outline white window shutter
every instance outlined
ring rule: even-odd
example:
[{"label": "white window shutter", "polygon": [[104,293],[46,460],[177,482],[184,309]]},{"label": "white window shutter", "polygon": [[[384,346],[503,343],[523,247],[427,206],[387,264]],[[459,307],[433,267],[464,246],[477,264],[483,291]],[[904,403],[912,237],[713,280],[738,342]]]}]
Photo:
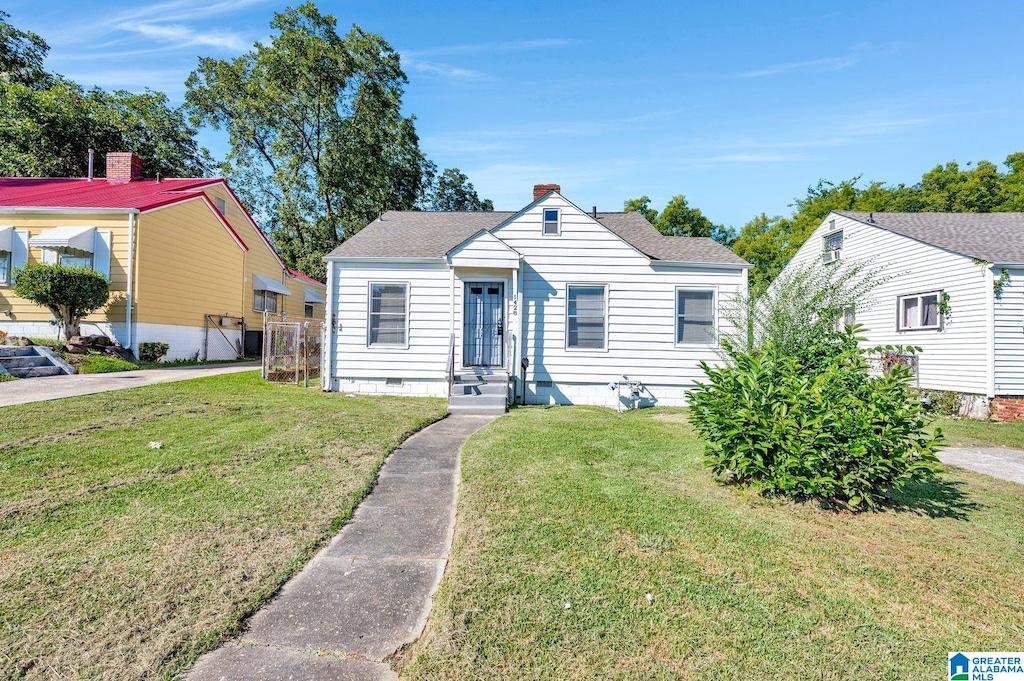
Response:
[{"label": "white window shutter", "polygon": [[20,231],[16,230],[13,232],[12,247],[12,254],[11,252],[12,261],[11,265],[12,271],[16,268],[23,268],[27,265],[28,259],[28,243],[29,235],[28,231]]},{"label": "white window shutter", "polygon": [[58,263],[58,255],[57,251],[53,249],[43,248],[41,251],[41,264],[47,264],[52,265]]},{"label": "white window shutter", "polygon": [[104,276],[109,281],[110,279],[110,267],[111,241],[112,235],[111,231],[106,231],[96,230],[94,237],[93,264],[93,269]]}]

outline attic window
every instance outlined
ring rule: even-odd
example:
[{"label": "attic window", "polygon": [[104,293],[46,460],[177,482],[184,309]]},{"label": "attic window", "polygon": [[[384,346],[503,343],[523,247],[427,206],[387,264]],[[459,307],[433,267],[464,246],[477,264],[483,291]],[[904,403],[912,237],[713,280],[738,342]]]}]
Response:
[{"label": "attic window", "polygon": [[543,220],[542,235],[560,235],[560,228],[559,209],[543,209]]},{"label": "attic window", "polygon": [[215,197],[214,201],[216,208],[221,215],[226,215],[227,206],[225,198],[219,197]]}]

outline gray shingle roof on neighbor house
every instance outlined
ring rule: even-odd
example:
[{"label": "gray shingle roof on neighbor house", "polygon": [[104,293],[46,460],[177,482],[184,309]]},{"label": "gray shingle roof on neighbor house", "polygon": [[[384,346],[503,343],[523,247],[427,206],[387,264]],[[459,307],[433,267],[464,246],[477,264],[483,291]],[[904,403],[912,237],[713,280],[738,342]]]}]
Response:
[{"label": "gray shingle roof on neighbor house", "polygon": [[[454,248],[482,230],[490,231],[518,213],[503,211],[488,212],[474,211],[460,212],[388,211],[331,252],[328,257],[365,258],[443,258]],[[734,264],[743,265],[747,262],[712,239],[701,237],[671,237],[662,235],[641,214],[626,212],[597,213],[598,221],[636,249],[654,260],[678,262]]]},{"label": "gray shingle roof on neighbor house", "polygon": [[1024,264],[1024,213],[875,213],[848,211],[834,211],[840,215],[965,256],[997,264]]}]

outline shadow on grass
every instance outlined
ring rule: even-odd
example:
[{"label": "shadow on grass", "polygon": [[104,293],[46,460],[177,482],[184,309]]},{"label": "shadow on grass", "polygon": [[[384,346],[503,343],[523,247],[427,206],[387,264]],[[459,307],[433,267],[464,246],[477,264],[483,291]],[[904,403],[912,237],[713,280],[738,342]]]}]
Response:
[{"label": "shadow on grass", "polygon": [[916,513],[934,518],[950,518],[960,520],[968,520],[970,512],[978,510],[981,506],[973,501],[969,501],[962,489],[966,485],[962,482],[953,482],[939,478],[928,481],[908,484],[902,492],[892,492],[885,507],[890,510]]}]

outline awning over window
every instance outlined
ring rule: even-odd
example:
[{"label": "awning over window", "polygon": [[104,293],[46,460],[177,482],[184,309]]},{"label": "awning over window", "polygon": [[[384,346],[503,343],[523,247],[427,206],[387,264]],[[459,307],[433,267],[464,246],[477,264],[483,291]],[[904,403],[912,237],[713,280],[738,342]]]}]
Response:
[{"label": "awning over window", "polygon": [[325,303],[325,299],[319,294],[315,291],[308,288],[306,288],[305,291],[304,303],[323,304]]},{"label": "awning over window", "polygon": [[45,231],[29,239],[29,245],[33,247],[56,249],[72,249],[92,253],[94,249],[95,227],[61,227]]},{"label": "awning over window", "polygon": [[290,295],[290,291],[280,282],[253,274],[253,289],[256,290],[271,291],[283,295]]},{"label": "awning over window", "polygon": [[8,226],[0,227],[0,252],[11,252],[13,247],[13,227]]}]

